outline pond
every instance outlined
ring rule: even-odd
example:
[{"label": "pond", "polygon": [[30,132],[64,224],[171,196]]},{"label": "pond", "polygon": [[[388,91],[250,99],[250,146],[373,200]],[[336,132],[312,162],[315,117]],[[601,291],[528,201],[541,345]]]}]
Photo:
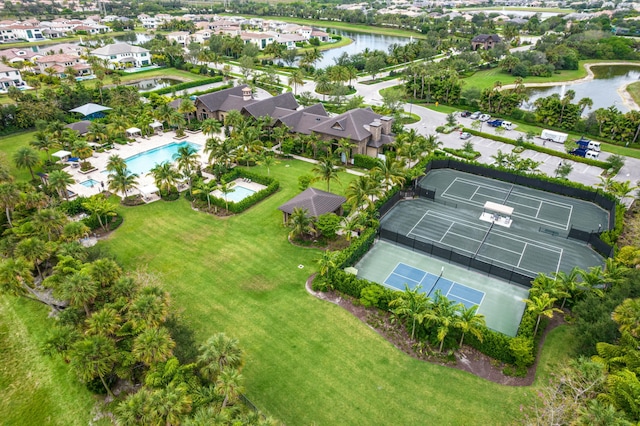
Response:
[{"label": "pond", "polygon": [[182,82],[179,80],[168,78],[153,78],[151,79],[147,79],[127,84],[125,86],[133,87],[137,87],[140,92],[146,92],[156,90],[163,88],[173,86]]},{"label": "pond", "polygon": [[590,67],[594,73],[594,79],[592,80],[574,83],[558,83],[558,85],[551,87],[533,87],[526,90],[530,98],[528,102],[523,103],[522,108],[526,110],[532,110],[535,100],[542,97],[547,97],[557,92],[561,97],[570,89],[575,91],[576,95],[573,103],[578,102],[581,98],[588,97],[593,100],[593,108],[585,110],[585,115],[599,108],[607,108],[614,105],[619,111],[626,112],[630,110],[623,102],[623,100],[617,91],[621,86],[640,80],[640,66],[605,65]]},{"label": "pond", "polygon": [[154,36],[146,33],[134,32],[127,32],[126,34],[119,36],[114,37],[115,42],[124,42],[135,45],[139,45],[148,41],[152,39]]},{"label": "pond", "polygon": [[349,45],[338,48],[323,51],[321,59],[313,65],[316,69],[325,68],[336,64],[335,60],[345,52],[350,55],[361,53],[366,49],[373,50],[380,50],[388,53],[388,47],[394,44],[399,44],[403,45],[409,43],[412,39],[405,37],[389,36],[377,34],[360,33],[341,30],[337,30],[336,34],[350,38],[353,42]]}]

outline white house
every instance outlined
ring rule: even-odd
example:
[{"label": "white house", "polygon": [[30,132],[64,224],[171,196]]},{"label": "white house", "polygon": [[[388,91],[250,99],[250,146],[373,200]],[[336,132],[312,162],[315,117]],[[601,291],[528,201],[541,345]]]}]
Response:
[{"label": "white house", "polygon": [[45,53],[38,52],[34,52],[31,48],[10,48],[12,49],[0,50],[0,58],[6,59],[6,61],[13,64],[26,61],[30,61],[32,62],[36,59],[44,55]]},{"label": "white house", "polygon": [[190,42],[190,36],[189,32],[185,31],[175,31],[177,32],[172,32],[166,35],[167,40],[171,42],[175,41],[178,44],[184,46],[188,45]]},{"label": "white house", "polygon": [[13,86],[20,87],[25,85],[21,77],[20,71],[16,69],[10,67],[0,63],[0,90],[8,90],[9,86]]},{"label": "white house", "polygon": [[65,77],[68,71],[72,69],[75,76],[84,76],[92,74],[92,70],[90,65],[80,58],[80,56],[69,54],[54,54],[40,57],[36,61],[37,64],[41,73],[44,73],[54,75],[61,77]]},{"label": "white house", "polygon": [[141,14],[137,16],[138,19],[141,23],[144,28],[149,29],[156,29],[159,24],[156,18],[150,16],[146,14]]},{"label": "white house", "polygon": [[126,43],[118,43],[114,44],[110,44],[94,50],[90,52],[90,55],[103,59],[108,60],[113,68],[120,68],[124,67],[128,64],[130,64],[134,67],[142,67],[151,65],[151,55],[149,50],[138,46],[133,46]]},{"label": "white house", "polygon": [[31,42],[46,40],[40,29],[32,26],[26,25],[16,24],[8,27],[2,28],[2,30],[9,30],[14,35],[13,39],[18,39],[25,40]]},{"label": "white house", "polygon": [[251,43],[257,46],[259,50],[263,49],[274,41],[276,39],[273,35],[266,33],[242,32],[240,36],[245,45]]}]

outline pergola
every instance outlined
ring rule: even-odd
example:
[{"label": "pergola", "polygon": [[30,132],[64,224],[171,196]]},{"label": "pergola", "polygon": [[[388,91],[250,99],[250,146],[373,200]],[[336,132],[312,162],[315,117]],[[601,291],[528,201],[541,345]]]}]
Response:
[{"label": "pergola", "polygon": [[61,161],[66,161],[71,157],[72,153],[68,151],[64,150],[60,150],[50,155],[54,156],[52,157],[56,157]]},{"label": "pergola", "polygon": [[163,125],[161,122],[155,121],[149,125],[151,127],[154,134],[161,133],[163,130]]},{"label": "pergola", "polygon": [[141,129],[134,127],[126,129],[127,136],[130,137],[134,137],[138,136],[141,137],[142,135]]}]

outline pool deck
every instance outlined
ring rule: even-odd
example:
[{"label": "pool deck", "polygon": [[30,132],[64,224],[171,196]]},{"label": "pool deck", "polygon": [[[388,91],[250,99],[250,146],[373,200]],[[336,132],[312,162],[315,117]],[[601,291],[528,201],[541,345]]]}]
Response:
[{"label": "pool deck", "polygon": [[[135,138],[136,142],[131,142],[126,145],[120,145],[116,144],[114,148],[100,153],[96,151],[88,160],[96,169],[88,173],[81,173],[79,167],[72,167],[71,163],[63,169],[72,176],[76,183],[68,187],[69,190],[78,195],[87,197],[100,193],[102,189],[100,184],[90,187],[83,186],[81,182],[91,179],[104,183],[106,190],[108,176],[102,172],[106,167],[109,157],[113,155],[118,155],[124,159],[149,150],[173,143],[192,142],[204,146],[208,136],[201,132],[194,134],[187,133],[187,138],[176,140],[174,131],[170,131],[162,134],[154,135],[147,138],[141,137]],[[137,178],[138,183],[137,187],[142,188],[154,184],[152,176],[146,175],[142,175]],[[206,163],[207,157],[200,150],[200,159],[204,167]],[[147,201],[154,201],[160,197],[155,196],[149,196]],[[129,195],[141,193],[140,189],[134,189]]]},{"label": "pool deck", "polygon": [[[252,190],[256,192],[260,191],[266,188],[266,186],[255,182],[245,180],[241,178],[233,180],[234,186],[240,186]],[[210,193],[216,197],[220,198],[225,199],[224,195],[221,191],[216,189]],[[229,201],[233,201],[231,198]]]}]

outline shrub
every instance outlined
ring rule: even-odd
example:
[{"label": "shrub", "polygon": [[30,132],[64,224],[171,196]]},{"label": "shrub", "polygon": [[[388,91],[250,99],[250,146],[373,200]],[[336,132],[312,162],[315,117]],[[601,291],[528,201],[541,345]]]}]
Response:
[{"label": "shrub", "polygon": [[379,302],[381,298],[384,293],[383,288],[379,285],[372,284],[362,289],[360,296],[360,301],[364,307],[377,307]]},{"label": "shrub", "polygon": [[354,166],[367,169],[371,169],[379,165],[379,160],[375,158],[366,155],[358,154],[353,155]]},{"label": "shrub", "polygon": [[211,204],[215,205],[221,208],[226,208],[233,213],[241,213],[255,204],[261,201],[278,190],[279,188],[279,182],[272,178],[254,173],[247,170],[236,167],[231,171],[220,178],[226,182],[230,182],[238,178],[247,178],[257,183],[268,186],[236,203],[229,201],[228,203],[222,198],[211,196],[210,198]]},{"label": "shrub", "polygon": [[316,227],[323,237],[330,240],[335,238],[338,230],[340,227],[341,218],[334,213],[326,213],[319,216],[316,222]]}]

